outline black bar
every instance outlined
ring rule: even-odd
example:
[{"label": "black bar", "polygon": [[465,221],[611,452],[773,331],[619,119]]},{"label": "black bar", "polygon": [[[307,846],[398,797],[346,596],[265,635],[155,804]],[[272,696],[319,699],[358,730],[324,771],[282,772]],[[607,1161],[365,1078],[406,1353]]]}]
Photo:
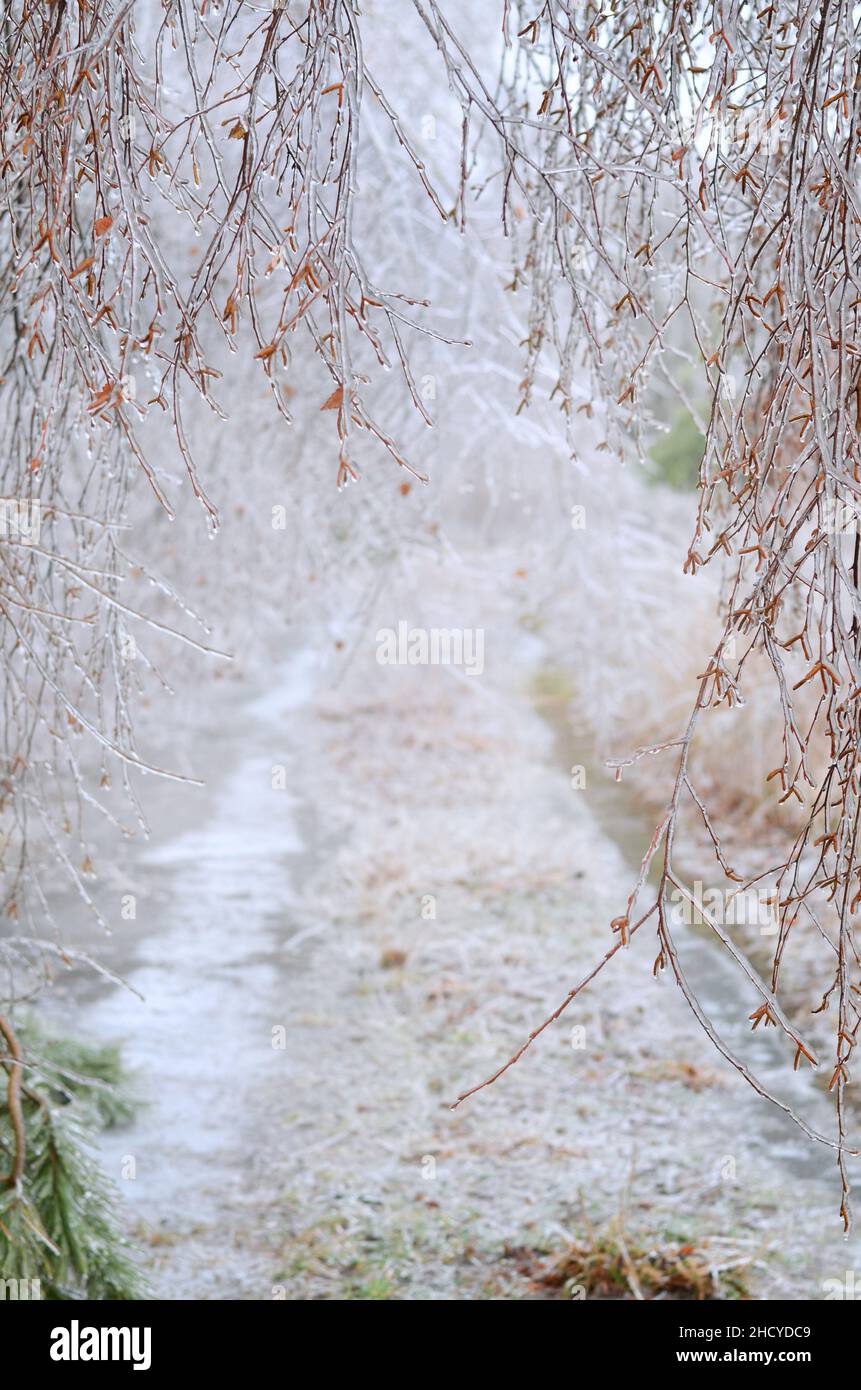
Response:
[{"label": "black bar", "polygon": [[[750,1366],[767,1375],[793,1366],[821,1376],[838,1366],[835,1349],[845,1344],[855,1319],[838,1302],[654,1301],[638,1305],[626,1300],[571,1300],[566,1313],[557,1301],[550,1322],[507,1325],[494,1333],[494,1324],[460,1324],[453,1332],[481,1333],[482,1357],[505,1348],[513,1331],[527,1356],[540,1345],[542,1364],[557,1349],[559,1358],[575,1353],[580,1370],[604,1364],[608,1373],[676,1370],[688,1375],[706,1365],[731,1371]],[[0,1305],[0,1328],[28,1350],[28,1365],[60,1385],[79,1373],[89,1378],[127,1373],[139,1379],[184,1371],[217,1373],[221,1377],[263,1373],[267,1365],[293,1375],[313,1347],[318,1326],[308,1327],[304,1314],[299,1328],[293,1310],[286,1302],[169,1302],[111,1303],[6,1301]],[[379,1341],[380,1323],[354,1325],[350,1314],[350,1337],[323,1342],[322,1363],[328,1366],[339,1348],[354,1367],[360,1357],[369,1373],[367,1337],[375,1340],[382,1373],[390,1355]],[[441,1374],[450,1351],[452,1373],[461,1363],[461,1353],[439,1323],[439,1307],[421,1335],[443,1354],[437,1365]],[[400,1314],[393,1324],[382,1324],[387,1334],[398,1334]],[[542,1342],[520,1343],[519,1337],[539,1334]]]}]

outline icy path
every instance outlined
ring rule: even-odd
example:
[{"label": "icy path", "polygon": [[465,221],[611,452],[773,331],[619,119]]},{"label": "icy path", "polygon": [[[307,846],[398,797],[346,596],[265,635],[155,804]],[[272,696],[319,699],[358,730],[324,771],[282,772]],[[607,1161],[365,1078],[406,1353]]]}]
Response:
[{"label": "icy path", "polygon": [[[113,875],[118,889],[135,894],[136,919],[120,925],[110,943],[91,942],[91,948],[127,979],[143,1000],[124,989],[101,988],[76,1022],[84,1037],[118,1043],[146,1101],[130,1128],[106,1133],[100,1146],[105,1168],[118,1182],[132,1220],[140,1220],[139,1236],[176,1251],[156,1268],[155,1280],[160,1297],[206,1296],[208,1284],[217,1279],[221,1297],[231,1297],[225,1241],[245,1203],[254,1198],[253,1164],[276,1140],[266,1132],[267,1113],[253,1107],[281,1053],[274,1049],[272,1029],[284,1023],[278,1007],[280,946],[289,918],[294,870],[304,851],[295,798],[272,769],[292,762],[293,712],[307,701],[312,687],[312,659],[303,652],[281,669],[274,692],[241,707],[234,724],[209,745],[208,787],[202,792],[169,784],[145,788],[154,831],[151,840],[121,846],[122,858]],[[249,1284],[241,1261],[234,1266],[233,1296],[266,1296],[268,1289]],[[167,823],[185,810],[190,828],[159,830],[161,808]]]},{"label": "icy path", "polygon": [[[448,1101],[497,1066],[606,948],[607,927],[630,883],[625,827],[593,797],[572,796],[564,763],[570,759],[530,704],[528,654],[509,642],[504,675],[482,689],[440,671],[382,668],[358,658],[340,684],[317,683],[310,655],[299,656],[277,674],[272,695],[221,708],[219,736],[208,740],[210,781],[205,791],[147,788],[157,829],[152,841],[128,846],[115,874],[117,890],[136,894],[139,914],[102,952],[145,999],[74,977],[65,992],[86,1003],[75,1024],[86,1037],[120,1042],[150,1101],[129,1128],[105,1137],[103,1161],[118,1180],[159,1297],[384,1297],[521,1297],[526,1285],[502,1253],[508,1243],[546,1249],[578,1229],[584,1210],[599,1226],[620,1213],[644,1238],[689,1237],[755,1259],[752,1277],[772,1296],[815,1299],[859,1257],[836,1233],[832,1160],[757,1099],[716,1057],[672,986],[651,981],[649,943],[636,942],[500,1084],[453,1114]],[[711,947],[698,938],[683,943],[688,963],[716,1016],[741,1040],[747,1013]],[[746,1038],[759,1064],[818,1122],[825,1104],[765,1041]],[[273,789],[273,769],[281,766],[288,789]]]}]

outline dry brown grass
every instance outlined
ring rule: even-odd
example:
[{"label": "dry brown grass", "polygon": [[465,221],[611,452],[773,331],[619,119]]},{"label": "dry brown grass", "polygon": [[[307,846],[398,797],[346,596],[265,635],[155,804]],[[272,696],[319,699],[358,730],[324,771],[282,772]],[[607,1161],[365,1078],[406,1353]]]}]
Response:
[{"label": "dry brown grass", "polygon": [[648,1301],[662,1299],[694,1301],[749,1297],[743,1274],[743,1263],[719,1264],[709,1248],[688,1243],[668,1243],[646,1247],[626,1238],[617,1224],[598,1236],[590,1232],[585,1239],[576,1241],[533,1274],[533,1286],[543,1296],[552,1298]]}]

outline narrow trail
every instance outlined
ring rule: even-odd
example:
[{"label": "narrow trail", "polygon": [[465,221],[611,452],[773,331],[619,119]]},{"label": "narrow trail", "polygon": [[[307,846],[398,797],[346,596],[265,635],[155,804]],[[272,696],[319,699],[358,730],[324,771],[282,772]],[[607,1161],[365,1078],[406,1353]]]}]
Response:
[{"label": "narrow trail", "polygon": [[[269,695],[225,700],[199,733],[206,790],[151,789],[152,839],[129,844],[113,875],[118,890],[137,896],[137,917],[99,952],[145,999],[74,974],[53,992],[55,1027],[77,999],[76,1026],[88,1040],[119,1042],[146,1101],[130,1126],[104,1135],[101,1158],[118,1184],[157,1296],[171,1298],[514,1298],[528,1296],[528,1284],[503,1253],[510,1245],[546,1252],[572,1236],[585,1209],[594,1223],[624,1217],[644,1235],[704,1239],[714,1250],[750,1255],[754,1282],[775,1297],[814,1298],[858,1256],[837,1235],[830,1161],[720,1063],[672,987],[650,981],[646,947],[635,945],[501,1083],[452,1114],[453,1096],[497,1066],[596,959],[630,876],[637,815],[597,796],[572,796],[567,784],[573,745],[537,715],[529,692],[536,654],[511,642],[491,697],[441,671],[398,671],[357,660],[343,681],[321,680],[311,653],[302,650],[274,674]],[[712,945],[692,935],[683,948],[699,989],[736,1039],[743,1010]],[[753,1040],[756,1061],[818,1122],[826,1106],[808,1082],[790,1077],[770,1041]],[[78,916],[69,937],[95,945]],[[572,1028],[582,1028],[586,1048],[572,1051]],[[435,903],[432,921],[421,914],[429,894]]]},{"label": "narrow trail", "polygon": [[[208,744],[205,790],[160,786],[147,801],[154,830],[150,840],[129,843],[113,877],[136,898],[136,917],[106,942],[87,942],[143,999],[123,989],[97,987],[80,975],[60,995],[79,989],[92,996],[78,1022],[88,1038],[119,1044],[144,1101],[132,1126],[105,1134],[99,1144],[105,1169],[117,1180],[137,1236],[157,1254],[150,1275],[161,1297],[267,1297],[271,1290],[245,1258],[232,1260],[225,1244],[244,1225],[243,1209],[257,1200],[258,1171],[277,1140],[260,1097],[284,1062],[272,1030],[284,1025],[280,999],[283,945],[304,850],[298,802],[279,775],[273,788],[273,765],[289,767],[294,759],[292,713],[307,701],[312,685],[312,659],[304,650],[280,670],[272,693],[227,709],[229,721]],[[76,939],[93,931],[82,921]],[[188,829],[176,824],[184,808]]]}]

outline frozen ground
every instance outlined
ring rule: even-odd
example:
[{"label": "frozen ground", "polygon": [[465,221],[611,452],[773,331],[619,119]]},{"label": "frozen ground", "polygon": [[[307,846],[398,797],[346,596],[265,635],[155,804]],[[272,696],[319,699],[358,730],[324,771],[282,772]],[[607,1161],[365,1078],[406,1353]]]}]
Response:
[{"label": "frozen ground", "polygon": [[[115,865],[116,890],[136,892],[139,912],[101,952],[144,996],[144,1002],[73,975],[56,994],[55,1010],[73,994],[86,1003],[78,1032],[122,1041],[149,1101],[130,1128],[107,1137],[103,1158],[120,1183],[156,1294],[172,1298],[515,1298],[531,1296],[531,1258],[615,1221],[633,1242],[697,1242],[717,1264],[750,1262],[744,1278],[758,1295],[814,1300],[859,1257],[840,1235],[832,1159],[752,1094],[710,1048],[672,984],[651,979],[654,939],[635,940],[507,1076],[453,1113],[450,1102],[502,1062],[605,951],[631,881],[631,849],[646,821],[590,768],[585,790],[572,790],[562,700],[535,678],[549,657],[539,642],[517,630],[497,606],[487,613],[487,671],[474,678],[443,668],[378,666],[373,623],[349,659],[317,660],[304,641],[257,689],[241,678],[222,682],[186,750],[209,780],[206,790],[147,787],[156,833]],[[692,936],[683,944],[691,973],[731,1039],[770,1076],[788,1077],[787,1059],[767,1040],[746,1041],[747,1000],[732,996],[716,952]],[[791,1097],[815,1125],[828,1124],[827,1104],[808,1082],[789,1079]]]}]

